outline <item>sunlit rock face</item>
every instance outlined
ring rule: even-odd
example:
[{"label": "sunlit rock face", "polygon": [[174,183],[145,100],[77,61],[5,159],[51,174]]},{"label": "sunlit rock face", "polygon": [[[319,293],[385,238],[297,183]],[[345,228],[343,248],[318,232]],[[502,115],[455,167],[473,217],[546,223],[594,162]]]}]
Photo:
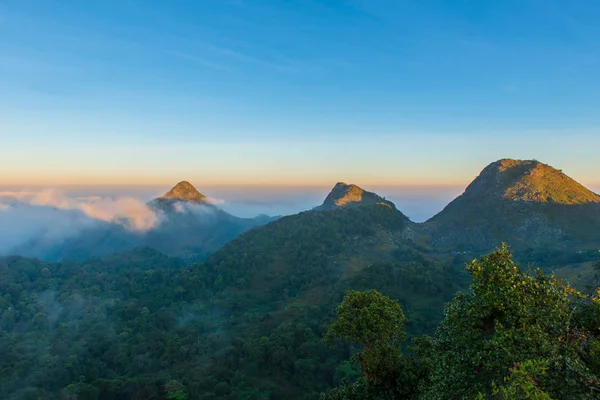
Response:
[{"label": "sunlit rock face", "polygon": [[343,207],[348,207],[365,205],[382,204],[395,208],[394,204],[372,192],[367,191],[353,184],[347,184],[343,182],[339,182],[333,188],[321,206],[315,208],[315,210],[331,210]]}]

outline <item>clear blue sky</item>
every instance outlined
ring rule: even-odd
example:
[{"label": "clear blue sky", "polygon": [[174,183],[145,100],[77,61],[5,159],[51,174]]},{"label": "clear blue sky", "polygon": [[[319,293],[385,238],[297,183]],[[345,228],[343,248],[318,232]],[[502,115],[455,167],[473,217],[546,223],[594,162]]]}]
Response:
[{"label": "clear blue sky", "polygon": [[535,158],[554,165],[586,184],[600,183],[600,0],[460,0],[452,1],[358,0],[336,1],[294,0],[172,0],[0,0],[0,171],[0,183],[165,183],[185,179],[200,183],[261,183],[326,184],[341,180],[365,184],[421,183],[467,183],[488,163],[502,157]]}]

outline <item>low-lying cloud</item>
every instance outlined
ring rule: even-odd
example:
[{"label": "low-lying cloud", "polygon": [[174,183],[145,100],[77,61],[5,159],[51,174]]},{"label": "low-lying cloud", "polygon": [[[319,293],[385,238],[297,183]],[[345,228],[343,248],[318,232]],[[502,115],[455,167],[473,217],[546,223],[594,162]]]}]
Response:
[{"label": "low-lying cloud", "polygon": [[25,191],[21,192],[0,192],[0,254],[8,254],[18,246],[26,246],[31,240],[35,240],[38,246],[42,243],[56,243],[74,237],[87,229],[93,228],[105,223],[113,223],[123,226],[127,229],[136,232],[143,232],[158,226],[161,222],[162,216],[142,202],[134,198],[127,197],[113,198],[93,196],[89,197],[71,197],[54,190],[45,190],[36,192]]},{"label": "low-lying cloud", "polygon": [[178,202],[173,205],[173,210],[178,213],[182,214],[189,213],[201,216],[214,215],[214,209],[209,206],[201,204],[197,204],[182,202]]},{"label": "low-lying cloud", "polygon": [[60,210],[67,210],[78,211],[95,220],[118,223],[137,231],[144,231],[156,227],[160,222],[160,216],[146,204],[136,199],[127,197],[114,199],[95,196],[71,198],[55,190],[44,190],[37,192],[0,192],[0,210],[5,212],[16,206],[30,205],[28,206],[50,207]]}]

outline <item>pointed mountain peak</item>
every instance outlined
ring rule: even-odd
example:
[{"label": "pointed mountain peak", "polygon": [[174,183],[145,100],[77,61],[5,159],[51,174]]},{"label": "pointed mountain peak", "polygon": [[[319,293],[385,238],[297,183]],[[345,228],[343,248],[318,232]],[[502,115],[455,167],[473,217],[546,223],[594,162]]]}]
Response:
[{"label": "pointed mountain peak", "polygon": [[178,200],[195,203],[207,203],[207,197],[196,190],[196,189],[192,184],[187,181],[181,181],[176,185],[168,192],[164,195],[158,198],[163,199]]},{"label": "pointed mountain peak", "polygon": [[600,203],[600,197],[559,170],[535,160],[524,160],[502,159],[487,166],[480,174],[467,188],[464,195],[469,196],[502,198],[506,200],[542,203],[571,204]]},{"label": "pointed mountain peak", "polygon": [[365,205],[382,204],[395,208],[394,204],[372,192],[367,191],[354,184],[349,184],[342,182],[338,182],[330,192],[321,206],[314,208],[317,210],[330,210],[345,207],[349,207]]}]

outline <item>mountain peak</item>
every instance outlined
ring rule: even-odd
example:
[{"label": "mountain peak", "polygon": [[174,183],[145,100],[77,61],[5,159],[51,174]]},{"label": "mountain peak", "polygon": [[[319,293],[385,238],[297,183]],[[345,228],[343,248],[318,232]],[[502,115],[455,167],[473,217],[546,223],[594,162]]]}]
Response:
[{"label": "mountain peak", "polygon": [[367,191],[354,184],[348,184],[344,182],[338,182],[333,188],[326,198],[322,205],[316,208],[318,210],[329,210],[344,207],[348,207],[364,205],[383,204],[395,208],[395,206],[390,202],[372,192]]},{"label": "mountain peak", "polygon": [[483,169],[477,178],[467,187],[465,191],[426,223],[433,235],[435,246],[442,248],[447,247],[453,249],[488,249],[502,242],[508,242],[515,248],[553,247],[571,245],[575,243],[597,243],[600,224],[600,197],[559,170],[536,160],[523,160],[503,159],[492,163]]},{"label": "mountain peak", "polygon": [[168,192],[164,195],[158,198],[163,199],[178,200],[195,203],[205,203],[207,200],[206,196],[197,191],[193,185],[187,181],[181,181],[176,185]]},{"label": "mountain peak", "polygon": [[522,201],[540,203],[571,204],[600,203],[600,197],[559,170],[536,160],[525,160],[503,159],[489,164],[472,183],[466,188],[465,195],[470,196],[491,196],[513,201]]}]

